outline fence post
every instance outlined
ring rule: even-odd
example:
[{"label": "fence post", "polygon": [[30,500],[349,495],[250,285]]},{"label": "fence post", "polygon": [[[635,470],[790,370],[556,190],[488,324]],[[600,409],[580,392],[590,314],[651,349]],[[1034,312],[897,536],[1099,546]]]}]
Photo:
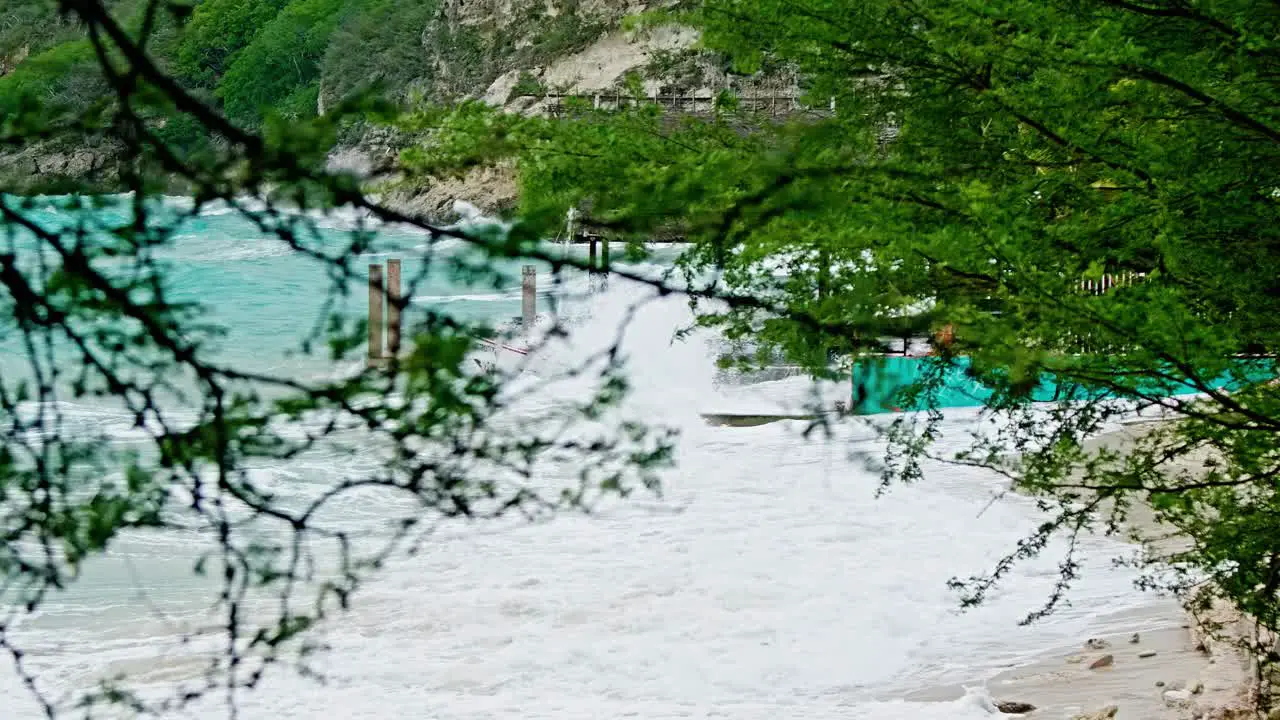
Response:
[{"label": "fence post", "polygon": [[533,326],[536,319],[536,267],[532,265],[524,265],[522,272],[522,331],[526,333],[531,332]]},{"label": "fence post", "polygon": [[371,365],[381,361],[383,354],[383,308],[382,265],[377,263],[371,263],[369,267],[368,306],[368,360]]},{"label": "fence post", "polygon": [[386,264],[387,306],[387,350],[389,357],[398,358],[401,346],[402,316],[401,277],[401,261],[397,259],[389,259]]}]

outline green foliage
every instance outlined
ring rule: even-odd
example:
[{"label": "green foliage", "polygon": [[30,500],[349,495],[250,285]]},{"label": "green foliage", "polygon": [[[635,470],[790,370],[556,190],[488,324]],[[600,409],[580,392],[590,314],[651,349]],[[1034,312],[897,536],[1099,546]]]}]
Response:
[{"label": "green foliage", "polygon": [[682,91],[696,88],[704,84],[706,75],[703,65],[708,58],[706,53],[693,47],[680,50],[657,50],[652,53],[650,60],[644,69],[645,75],[650,78],[661,81],[665,86],[672,86]]},{"label": "green foliage", "polygon": [[388,97],[403,99],[403,93],[413,83],[430,84],[434,72],[430,54],[422,43],[422,35],[440,9],[439,0],[379,0],[364,4],[363,11],[350,17],[332,37],[323,59],[324,94],[328,105],[345,97],[354,90],[378,85]]},{"label": "green foliage", "polygon": [[8,0],[0,9],[0,69],[4,68],[5,60],[15,58],[21,51],[30,56],[37,55],[53,45],[79,37],[80,33],[74,22],[69,21],[57,12],[57,3],[53,0]]},{"label": "green foliage", "polygon": [[22,109],[37,111],[48,117],[65,112],[81,111],[92,102],[101,98],[105,85],[97,68],[97,60],[87,40],[62,43],[27,60],[12,73],[0,79],[0,115],[18,114]]},{"label": "green foliage", "polygon": [[253,126],[260,122],[265,111],[288,99],[290,112],[316,113],[314,104],[308,111],[300,106],[309,92],[312,99],[316,97],[313,91],[299,91],[319,81],[321,64],[331,35],[349,14],[357,11],[361,4],[336,0],[298,0],[285,7],[253,37],[252,41],[234,58],[219,83],[218,92],[228,117],[242,124]]},{"label": "green foliage", "polygon": [[158,123],[154,131],[158,140],[177,153],[182,156],[197,152],[208,150],[210,146],[210,139],[205,128],[197,121],[188,115],[173,113],[164,118],[162,122]]},{"label": "green foliage", "polygon": [[253,39],[279,12],[288,0],[205,0],[196,6],[186,26],[177,52],[176,69],[185,79],[198,86],[213,88],[224,73],[230,68],[236,54],[249,45]]},{"label": "green foliage", "polygon": [[518,77],[516,82],[513,86],[509,97],[538,97],[544,95],[548,90],[543,83],[527,71],[522,71]]}]

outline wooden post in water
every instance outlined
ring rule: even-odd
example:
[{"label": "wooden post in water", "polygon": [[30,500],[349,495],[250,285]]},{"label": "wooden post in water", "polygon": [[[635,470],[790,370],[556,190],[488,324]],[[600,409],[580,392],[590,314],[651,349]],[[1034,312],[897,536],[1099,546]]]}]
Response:
[{"label": "wooden post in water", "polygon": [[589,268],[594,271],[597,267],[597,244],[598,238],[594,235],[588,235],[587,239],[589,246]]},{"label": "wooden post in water", "polygon": [[532,265],[525,265],[522,270],[522,332],[527,333],[531,332],[536,319],[536,267]]},{"label": "wooden post in water", "polygon": [[375,364],[381,361],[383,354],[383,302],[384,296],[383,287],[382,264],[372,262],[369,266],[368,311],[368,360],[370,364]]},{"label": "wooden post in water", "polygon": [[397,259],[389,259],[386,264],[387,306],[387,354],[393,358],[398,358],[401,345],[402,317],[401,278],[401,261]]},{"label": "wooden post in water", "polygon": [[610,263],[610,241],[607,235],[600,238],[601,246],[601,269],[607,271]]}]

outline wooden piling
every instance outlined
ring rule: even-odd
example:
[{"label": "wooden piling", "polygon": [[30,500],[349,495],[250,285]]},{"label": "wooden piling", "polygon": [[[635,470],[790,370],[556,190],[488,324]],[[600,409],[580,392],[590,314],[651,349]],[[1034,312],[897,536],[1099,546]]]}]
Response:
[{"label": "wooden piling", "polygon": [[399,357],[401,345],[402,318],[401,273],[401,261],[397,259],[389,259],[386,264],[387,308],[387,352],[390,357]]},{"label": "wooden piling", "polygon": [[532,265],[525,265],[522,271],[522,330],[527,333],[531,331],[536,319],[536,267]]},{"label": "wooden piling", "polygon": [[589,260],[588,265],[590,269],[595,270],[597,267],[597,244],[598,238],[594,235],[588,235],[587,239],[589,247]]},{"label": "wooden piling", "polygon": [[384,298],[382,264],[372,262],[369,266],[368,311],[368,359],[371,364],[380,362],[383,356],[383,304]]}]

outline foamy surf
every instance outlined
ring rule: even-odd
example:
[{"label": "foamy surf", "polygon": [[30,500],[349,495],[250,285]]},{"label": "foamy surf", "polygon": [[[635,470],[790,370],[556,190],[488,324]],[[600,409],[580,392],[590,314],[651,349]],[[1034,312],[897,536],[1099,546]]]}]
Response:
[{"label": "foamy surf", "polygon": [[[317,635],[335,648],[318,660],[332,680],[324,686],[275,667],[256,690],[239,698],[242,718],[416,718],[514,720],[634,716],[655,719],[695,717],[912,720],[987,718],[994,714],[990,696],[976,688],[955,702],[907,702],[897,699],[923,687],[975,682],[1044,652],[1105,631],[1117,615],[1152,602],[1132,589],[1133,576],[1109,563],[1125,546],[1093,537],[1084,542],[1086,577],[1073,589],[1071,607],[1033,627],[1016,624],[1052,590],[1060,545],[1017,569],[986,606],[961,614],[945,580],[986,570],[1041,520],[1031,500],[1014,496],[991,504],[1005,483],[988,473],[931,463],[924,481],[875,498],[880,478],[849,451],[880,449],[865,420],[837,424],[829,437],[801,438],[804,421],[740,429],[706,427],[702,412],[795,410],[830,402],[848,391],[839,383],[817,385],[798,377],[743,388],[719,384],[711,336],[699,331],[678,342],[672,336],[692,319],[684,300],[615,279],[605,291],[588,296],[589,315],[563,339],[552,338],[526,357],[508,392],[525,393],[504,421],[517,424],[558,403],[584,399],[593,389],[592,375],[569,372],[582,364],[597,368],[615,341],[633,387],[611,419],[632,417],[679,426],[678,467],[664,476],[664,494],[603,503],[591,517],[571,515],[543,524],[444,525],[421,557],[397,557],[354,601],[354,609],[319,628]],[[200,677],[202,653],[219,651],[216,637],[183,644],[179,632],[217,620],[206,612],[215,590],[189,573],[206,536],[128,535],[71,590],[52,598],[41,615],[14,628],[10,639],[33,647],[28,660],[55,694],[86,688],[93,679],[127,670],[152,694]],[[317,299],[302,265],[287,256],[228,256],[183,276],[189,295],[217,299],[214,315],[238,327],[232,358],[279,365],[289,319],[307,317]],[[322,455],[254,469],[255,477],[277,492],[317,492],[344,475],[362,472],[382,459],[370,449],[353,457]],[[353,495],[332,508],[352,534],[381,532],[396,507]],[[59,409],[88,427],[132,442],[118,414],[73,402]],[[12,675],[0,675],[0,698],[7,718],[37,718],[40,711]],[[942,443],[959,443],[979,423],[975,411],[947,412]],[[250,233],[233,212],[203,218],[228,237]],[[551,487],[573,477],[574,468],[550,468],[530,482]],[[219,697],[192,707],[193,718],[226,717]],[[440,284],[430,290],[434,297],[476,295],[478,289]],[[311,358],[299,373],[347,373]],[[496,308],[494,324],[511,314]]]}]

